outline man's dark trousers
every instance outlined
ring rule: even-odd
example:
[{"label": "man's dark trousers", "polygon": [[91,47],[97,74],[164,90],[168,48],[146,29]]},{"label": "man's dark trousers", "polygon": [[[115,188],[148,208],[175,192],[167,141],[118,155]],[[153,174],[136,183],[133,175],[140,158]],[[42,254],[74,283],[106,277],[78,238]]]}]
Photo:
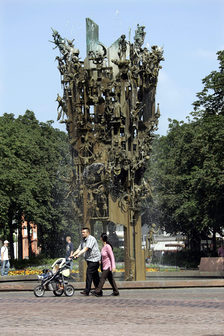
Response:
[{"label": "man's dark trousers", "polygon": [[98,270],[99,266],[99,262],[95,262],[87,261],[87,265],[86,280],[86,287],[85,291],[88,295],[91,289],[91,285],[93,280],[93,282],[96,289],[97,288],[99,284],[100,280]]}]

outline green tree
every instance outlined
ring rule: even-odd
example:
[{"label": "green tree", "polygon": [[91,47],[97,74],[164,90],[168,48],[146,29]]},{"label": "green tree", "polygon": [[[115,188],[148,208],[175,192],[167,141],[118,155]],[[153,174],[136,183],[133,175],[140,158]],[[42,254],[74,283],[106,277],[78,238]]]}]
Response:
[{"label": "green tree", "polygon": [[212,231],[215,237],[216,232],[221,233],[223,227],[224,219],[223,204],[224,206],[224,180],[223,176],[224,162],[224,156],[223,152],[224,144],[224,117],[219,114],[187,123],[171,121],[169,131],[167,135],[159,138],[154,145],[153,153],[150,168],[150,176],[152,180],[154,191],[154,205],[159,213],[160,224],[165,228],[167,232],[174,233],[181,232],[187,235],[191,241],[192,249],[196,249],[200,248],[199,242],[201,237],[205,237]]},{"label": "green tree", "polygon": [[213,71],[201,81],[204,85],[203,90],[196,95],[198,100],[193,103],[194,108],[197,116],[209,115],[220,114],[224,115],[224,50],[222,50],[217,52],[217,58],[219,62],[219,71]]},{"label": "green tree", "polygon": [[10,240],[12,257],[13,257],[13,250],[12,246],[13,238],[13,233],[16,227],[20,228],[22,215],[27,220],[29,229],[29,223],[33,221],[38,224],[39,234],[39,239],[43,252],[52,257],[60,254],[64,243],[64,235],[70,234],[77,236],[77,226],[72,209],[71,203],[71,199],[67,197],[68,191],[68,183],[65,181],[69,179],[71,158],[66,134],[52,127],[52,122],[41,123],[36,120],[34,113],[27,110],[24,116],[20,116],[16,119],[12,114],[6,114],[0,118],[0,129],[1,133],[0,142],[0,194],[1,198],[0,215],[0,225],[5,235],[8,234]]},{"label": "green tree", "polygon": [[154,143],[153,153],[148,174],[151,177],[154,188],[154,201],[151,207],[151,212],[158,212],[157,217],[167,231],[173,233],[181,232],[185,234],[190,238],[192,249],[200,249],[199,243],[201,238],[213,233],[213,240],[214,252],[216,249],[216,232],[222,233],[224,225],[224,133],[224,75],[223,71],[224,67],[224,51],[218,51],[218,59],[220,63],[219,71],[214,71],[209,75],[203,79],[204,88],[201,92],[197,94],[198,100],[193,103],[195,111],[192,113],[193,119],[188,118],[188,122],[179,122],[176,120],[170,120],[169,130],[167,136],[159,137]]}]

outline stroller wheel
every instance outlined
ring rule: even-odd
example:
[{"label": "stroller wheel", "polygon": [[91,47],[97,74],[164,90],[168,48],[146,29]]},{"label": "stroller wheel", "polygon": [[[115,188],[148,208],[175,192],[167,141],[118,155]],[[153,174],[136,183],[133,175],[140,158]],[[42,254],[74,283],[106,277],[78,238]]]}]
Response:
[{"label": "stroller wheel", "polygon": [[40,285],[38,285],[38,286],[34,288],[34,295],[37,297],[42,297],[44,295],[45,291],[44,287]]},{"label": "stroller wheel", "polygon": [[57,296],[61,296],[63,294],[64,290],[62,289],[56,289],[58,290],[53,290],[54,295]]},{"label": "stroller wheel", "polygon": [[64,292],[66,296],[70,297],[74,295],[75,290],[73,286],[71,285],[66,285],[64,289]]}]

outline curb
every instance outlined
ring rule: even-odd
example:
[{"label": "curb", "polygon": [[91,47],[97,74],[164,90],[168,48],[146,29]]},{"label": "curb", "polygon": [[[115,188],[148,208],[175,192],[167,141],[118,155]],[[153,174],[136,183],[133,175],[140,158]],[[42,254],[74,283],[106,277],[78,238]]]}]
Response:
[{"label": "curb", "polygon": [[[196,280],[160,280],[138,281],[117,281],[117,285],[120,290],[131,289],[157,289],[176,288],[211,287],[224,287],[224,279],[200,279]],[[0,281],[0,291],[32,291],[33,289],[38,283],[37,281],[20,281],[14,282],[12,281],[8,282],[4,282]],[[82,290],[86,287],[84,282],[76,282],[70,281],[74,286],[76,290]],[[111,289],[110,284],[106,283],[103,289]]]}]

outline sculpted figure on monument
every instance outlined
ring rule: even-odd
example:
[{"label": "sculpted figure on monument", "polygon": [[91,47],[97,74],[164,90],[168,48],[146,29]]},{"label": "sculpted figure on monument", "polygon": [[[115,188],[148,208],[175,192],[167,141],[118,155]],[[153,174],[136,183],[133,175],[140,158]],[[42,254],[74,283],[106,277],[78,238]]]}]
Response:
[{"label": "sculpted figure on monument", "polygon": [[58,115],[57,120],[60,120],[62,118],[63,121],[64,119],[64,115],[67,114],[67,108],[65,100],[58,94],[57,97],[56,101],[58,102],[58,108],[57,106]]},{"label": "sculpted figure on monument", "polygon": [[60,52],[63,56],[63,60],[66,60],[67,53],[68,53],[66,49],[66,42],[57,31],[52,29],[53,33],[52,35],[54,40],[53,44],[54,43],[56,45],[55,48],[58,47]]},{"label": "sculpted figure on monument", "polygon": [[107,55],[107,50],[105,46],[103,44],[99,43],[98,44],[98,50],[94,50],[94,51],[92,50],[90,51],[88,57],[89,55],[89,60],[92,60],[94,64],[98,65],[102,64]]},{"label": "sculpted figure on monument", "polygon": [[126,58],[126,53],[128,41],[127,43],[126,39],[125,41],[126,37],[125,35],[121,35],[119,42],[119,48],[118,55],[120,59]]},{"label": "sculpted figure on monument", "polygon": [[58,61],[58,68],[62,76],[63,75],[66,73],[67,69],[65,64],[63,60],[64,59],[58,56],[57,55],[55,59]]},{"label": "sculpted figure on monument", "polygon": [[68,54],[67,56],[69,60],[70,61],[74,63],[78,62],[79,60],[79,49],[75,48],[73,43],[74,39],[71,41],[72,40],[67,40],[66,51],[67,49]]},{"label": "sculpted figure on monument", "polygon": [[146,33],[144,30],[145,28],[145,26],[141,26],[138,24],[137,23],[137,28],[135,32],[134,41],[135,41],[134,43],[136,48],[140,49],[144,43],[144,41]]}]

